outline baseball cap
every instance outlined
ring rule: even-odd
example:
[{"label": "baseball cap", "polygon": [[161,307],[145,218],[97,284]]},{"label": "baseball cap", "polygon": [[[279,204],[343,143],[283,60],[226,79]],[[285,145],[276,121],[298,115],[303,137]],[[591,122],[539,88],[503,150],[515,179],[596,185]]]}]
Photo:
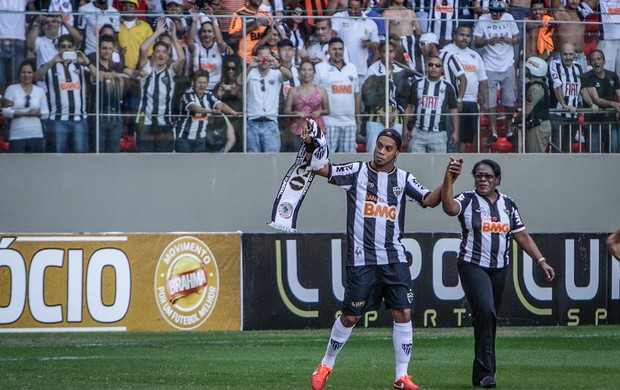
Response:
[{"label": "baseball cap", "polygon": [[139,6],[138,0],[121,0],[120,3],[130,3],[136,5],[134,6]]},{"label": "baseball cap", "polygon": [[179,5],[184,5],[184,1],[182,0],[166,0],[166,5],[171,4],[169,3],[173,3]]},{"label": "baseball cap", "polygon": [[393,129],[388,128],[383,130],[378,134],[377,139],[382,136],[385,136],[390,138],[394,140],[396,144],[398,150],[400,150],[402,145],[402,138],[400,134],[401,133],[399,133]]},{"label": "baseball cap", "polygon": [[437,35],[431,32],[427,32],[429,33],[425,33],[420,36],[420,42],[423,43],[432,43],[436,45],[439,45],[439,41]]},{"label": "baseball cap", "polygon": [[279,41],[277,45],[278,48],[284,47],[286,46],[295,47],[293,43],[290,39],[283,39]]}]

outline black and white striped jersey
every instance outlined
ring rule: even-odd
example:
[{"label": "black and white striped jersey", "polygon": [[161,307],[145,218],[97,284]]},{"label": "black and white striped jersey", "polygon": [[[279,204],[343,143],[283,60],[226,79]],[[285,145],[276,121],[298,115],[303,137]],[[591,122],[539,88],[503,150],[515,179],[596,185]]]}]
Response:
[{"label": "black and white striped jersey", "polygon": [[[150,63],[144,67],[143,72],[148,74],[140,80],[141,88],[141,95],[139,113],[144,115],[144,124],[149,125],[156,124],[162,126],[172,123],[172,101],[175,85],[174,77],[176,74],[172,65],[169,65],[161,71],[158,72]],[[141,119],[139,114],[137,122]]]},{"label": "black and white striped jersey", "polygon": [[460,0],[435,0],[431,2],[429,12],[429,27],[428,31],[436,34],[440,42],[445,41],[452,42],[452,38],[453,32],[457,27],[460,17],[461,12],[460,7]]},{"label": "black and white striped jersey", "polygon": [[332,165],[329,183],[339,186],[347,191],[347,239],[348,243],[347,266],[382,265],[391,263],[406,262],[405,250],[401,242],[404,230],[405,210],[406,201],[414,201],[421,205],[424,199],[430,192],[427,188],[420,184],[412,174],[397,168],[388,173],[374,171],[368,162],[355,162],[353,163]]},{"label": "black and white striped jersey", "polygon": [[[581,80],[582,70],[581,65],[575,62],[574,61],[570,67],[565,66],[560,60],[553,60],[549,68],[549,73],[552,84],[552,90],[556,88],[561,88],[562,94],[567,105],[578,107],[581,99]],[[553,91],[550,95],[552,98],[552,108],[562,109],[563,107],[555,97]],[[578,114],[576,113],[564,112],[559,115],[568,118],[576,118]]]},{"label": "black and white striped jersey", "polygon": [[460,61],[454,53],[444,50],[442,50],[438,56],[442,59],[445,79],[449,81],[453,86],[457,90],[459,86],[458,83],[458,77],[465,74],[465,71]]},{"label": "black and white striped jersey", "polygon": [[410,92],[409,102],[415,109],[414,114],[415,122],[414,127],[420,130],[427,131],[446,131],[446,121],[449,120],[449,109],[457,107],[456,94],[455,89],[449,81],[442,79],[435,81],[431,81],[426,77],[416,79],[412,84]]},{"label": "black and white striped jersey", "polygon": [[214,96],[210,91],[206,91],[201,98],[193,91],[184,93],[181,100],[181,113],[187,115],[177,123],[176,130],[176,138],[193,140],[205,138],[209,122],[209,116],[205,114],[199,114],[192,111],[191,110],[189,105],[196,104],[203,108],[213,110],[221,101]]},{"label": "black and white striped jersey", "polygon": [[50,111],[49,119],[53,120],[74,121],[82,120],[87,118],[87,110],[85,89],[86,85],[84,70],[86,68],[75,62],[71,62],[67,65],[63,62],[59,62],[50,68],[45,76],[45,83],[48,93],[48,103]]},{"label": "black and white striped jersey", "polygon": [[462,239],[458,259],[464,261],[474,263],[486,268],[502,268],[509,265],[510,254],[511,234],[526,230],[522,221],[516,205],[510,197],[498,192],[498,200],[493,204],[485,197],[478,195],[474,190],[459,194],[455,199],[460,203],[460,211],[458,215],[462,230]]}]

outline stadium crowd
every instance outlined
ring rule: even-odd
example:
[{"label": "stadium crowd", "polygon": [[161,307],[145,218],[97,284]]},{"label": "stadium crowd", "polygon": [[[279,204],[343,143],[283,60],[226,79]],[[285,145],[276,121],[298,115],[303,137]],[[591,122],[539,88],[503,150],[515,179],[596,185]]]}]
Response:
[{"label": "stadium crowd", "polygon": [[305,118],[317,119],[324,129],[332,152],[372,151],[377,133],[391,127],[404,136],[403,151],[428,152],[524,151],[529,152],[618,152],[618,122],[620,107],[620,10],[614,0],[440,0],[125,0],[0,0],[0,87],[4,140],[9,152],[50,152],[67,153],[137,151],[142,152],[296,152]]}]

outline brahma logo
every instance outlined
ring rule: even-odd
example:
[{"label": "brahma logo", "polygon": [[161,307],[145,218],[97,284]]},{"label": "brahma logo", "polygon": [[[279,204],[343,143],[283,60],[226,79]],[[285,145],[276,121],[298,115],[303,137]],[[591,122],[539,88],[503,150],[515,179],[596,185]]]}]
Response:
[{"label": "brahma logo", "polygon": [[484,221],[482,223],[482,231],[486,233],[508,233],[510,230],[510,225],[507,223]]},{"label": "brahma logo", "polygon": [[372,202],[365,202],[364,209],[364,217],[381,218],[388,219],[392,221],[396,221],[396,207],[380,203],[376,204]]},{"label": "brahma logo", "polygon": [[197,328],[205,322],[211,314],[216,305],[219,288],[219,274],[215,258],[209,247],[201,241],[193,237],[186,237],[177,238],[165,248],[160,257],[156,268],[154,292],[160,313],[169,324],[178,330],[189,330]]}]

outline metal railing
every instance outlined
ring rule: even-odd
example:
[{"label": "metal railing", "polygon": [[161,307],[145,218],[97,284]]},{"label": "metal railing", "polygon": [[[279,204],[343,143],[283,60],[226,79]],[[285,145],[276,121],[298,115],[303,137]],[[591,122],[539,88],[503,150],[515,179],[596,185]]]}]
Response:
[{"label": "metal railing", "polygon": [[[605,123],[606,128],[599,137],[596,137],[598,127],[593,130],[591,124],[573,124],[571,133],[573,138],[578,127],[586,140],[598,140],[596,143],[589,142],[585,152],[593,152],[602,151],[613,152],[617,151],[617,145],[614,150],[614,134],[617,134],[617,123]],[[95,99],[94,112],[88,112],[87,115],[98,119],[113,116],[121,116],[123,124],[134,122],[138,114],[130,112],[126,112],[119,114],[111,114],[100,112],[100,107],[99,100],[101,93],[100,88],[99,67],[94,85],[94,96],[88,96],[87,99]],[[475,149],[470,152],[480,152],[497,151],[498,149],[491,146],[484,145],[482,141],[488,132],[487,126],[480,126],[484,120],[478,120],[478,127],[476,130],[476,140]],[[556,140],[558,144],[550,142],[549,151],[567,153],[582,152],[583,148],[580,145],[576,151],[572,147],[573,142],[570,142],[571,146],[567,151],[560,145],[567,143],[564,135],[565,131],[560,131],[559,139]],[[522,124],[519,132],[516,132],[516,141],[513,146],[512,151],[517,152],[525,152],[525,139],[527,136],[527,131]],[[385,116],[384,123],[389,123],[390,89],[389,83],[390,75],[386,74],[386,79],[384,93],[384,108]],[[241,85],[242,91],[243,107],[246,107],[247,85],[245,78],[247,74],[247,65],[245,61],[240,60],[242,80]],[[247,116],[244,109],[244,114],[242,117],[242,129],[236,129],[242,139],[236,141],[242,144],[241,150],[246,151],[245,141],[247,138]],[[99,133],[100,129],[99,120],[93,120],[95,143],[94,141],[95,152],[99,152],[100,148],[99,141]],[[511,127],[510,121],[512,114],[508,113],[503,122],[504,128],[500,131],[504,134],[509,132]],[[518,77],[521,83],[521,91],[525,90],[526,77]],[[390,27],[389,23],[385,23],[385,37],[390,37]],[[246,23],[243,23],[242,36],[247,36],[248,33]],[[218,15],[214,18],[221,20],[222,18],[231,19],[231,15]],[[520,98],[521,110],[523,112],[525,108],[525,99]],[[30,12],[25,12],[30,17],[34,17],[40,15],[40,13]],[[187,117],[184,115],[176,114],[171,117],[177,119],[181,119]],[[482,112],[479,114],[473,114],[482,118],[491,114]],[[189,15],[164,15],[172,18],[181,17],[186,17]],[[536,21],[515,21],[518,23],[525,24],[538,22]],[[372,114],[365,114],[361,113],[357,116],[363,118],[367,118]],[[293,18],[293,16],[287,15],[278,18],[278,20]],[[282,119],[294,117],[280,114],[277,116]],[[99,59],[99,46],[97,43],[95,55]],[[330,19],[333,17],[328,17],[314,16],[313,19],[322,19],[326,18]],[[399,20],[395,18],[380,18],[384,21]],[[154,15],[134,14],[132,15],[141,17],[148,16],[152,17]],[[386,45],[385,57],[389,56],[389,46]],[[85,16],[85,14],[77,12],[73,15],[77,17]],[[521,39],[522,43],[525,47],[527,43],[524,35]],[[580,109],[579,113],[592,112],[588,109]],[[109,15],[99,15],[98,13],[97,18],[109,18]],[[525,56],[526,50],[523,51],[521,62],[526,60]],[[551,110],[552,114],[560,112],[562,110]],[[405,113],[400,113],[401,118],[405,117]],[[560,130],[567,125],[563,124],[560,126]],[[614,110],[599,110],[599,112],[610,111]],[[600,23],[588,22],[590,24],[596,24],[600,25]],[[557,24],[569,23],[558,21]],[[469,115],[473,115],[461,113],[460,116]],[[308,16],[300,16],[305,20]],[[428,22],[431,19],[423,19]],[[449,115],[444,112],[443,116]],[[119,14],[118,17],[122,16],[124,14]],[[250,17],[241,17],[246,19]],[[191,61],[189,58],[185,61]],[[338,114],[332,114],[333,117]],[[592,135],[594,130],[594,139]],[[86,39],[83,37],[82,42]]]}]

